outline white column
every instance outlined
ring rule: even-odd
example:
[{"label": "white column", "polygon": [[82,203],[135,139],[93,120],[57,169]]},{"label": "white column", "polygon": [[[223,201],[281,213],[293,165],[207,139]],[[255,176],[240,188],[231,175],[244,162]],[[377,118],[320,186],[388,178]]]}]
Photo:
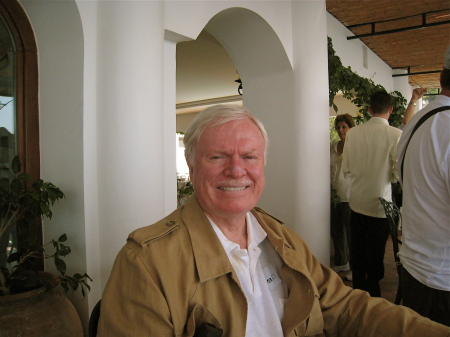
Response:
[{"label": "white column", "polygon": [[164,216],[165,207],[164,126],[163,82],[164,54],[163,1],[106,1],[98,3],[97,105],[98,145],[98,194],[100,245],[101,279],[102,287],[106,283],[115,257],[118,251],[124,244],[129,232],[137,228],[151,224]]},{"label": "white column", "polygon": [[330,259],[330,240],[329,217],[330,202],[329,137],[328,80],[327,54],[326,8],[324,0],[316,1],[293,1],[292,5],[294,72],[296,116],[297,116],[296,131],[298,149],[296,154],[297,172],[295,187],[296,191],[296,230],[310,247],[313,253],[322,263],[329,265]]}]

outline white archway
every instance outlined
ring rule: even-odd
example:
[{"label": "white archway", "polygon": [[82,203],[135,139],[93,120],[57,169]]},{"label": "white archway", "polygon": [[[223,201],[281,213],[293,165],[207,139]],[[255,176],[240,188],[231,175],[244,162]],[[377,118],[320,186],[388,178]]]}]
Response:
[{"label": "white archway", "polygon": [[[294,197],[290,186],[294,180],[295,163],[290,162],[295,156],[285,157],[287,143],[291,148],[296,146],[293,136],[294,108],[293,77],[292,68],[283,46],[275,32],[263,18],[254,12],[243,8],[231,8],[222,11],[213,17],[204,28],[218,39],[225,48],[234,62],[242,79],[244,88],[244,105],[262,121],[266,127],[269,135],[270,143],[268,161],[266,169],[266,189],[260,201],[260,206],[290,224],[294,218],[293,213],[293,205]],[[284,163],[281,167],[276,163]],[[281,195],[285,197],[273,197]]]}]

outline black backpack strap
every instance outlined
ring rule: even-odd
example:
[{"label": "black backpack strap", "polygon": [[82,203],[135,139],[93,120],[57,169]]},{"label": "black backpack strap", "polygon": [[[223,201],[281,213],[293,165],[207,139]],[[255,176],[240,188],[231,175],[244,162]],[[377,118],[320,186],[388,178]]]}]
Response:
[{"label": "black backpack strap", "polygon": [[416,131],[426,120],[434,115],[439,112],[447,110],[450,110],[450,106],[443,106],[436,108],[428,112],[420,118],[420,119],[416,124],[413,129],[406,144],[403,154],[401,162],[401,172],[400,179],[403,180],[404,158],[405,160],[406,151],[408,147],[410,141],[412,137]]}]

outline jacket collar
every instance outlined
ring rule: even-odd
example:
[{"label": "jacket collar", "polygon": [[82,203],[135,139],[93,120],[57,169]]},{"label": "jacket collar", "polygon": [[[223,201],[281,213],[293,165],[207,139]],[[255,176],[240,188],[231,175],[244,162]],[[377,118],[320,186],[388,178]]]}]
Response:
[{"label": "jacket collar", "polygon": [[388,119],[387,121],[385,118],[379,117],[371,117],[368,122],[365,123],[369,123],[384,124],[389,125]]},{"label": "jacket collar", "polygon": [[188,230],[192,244],[192,248],[199,277],[201,283],[221,276],[228,273],[233,272],[232,266],[220,241],[201,207],[198,202],[194,192],[184,207],[181,215],[182,219]]},{"label": "jacket collar", "polygon": [[[234,270],[222,245],[199,203],[194,193],[189,199],[181,213],[181,217],[188,230],[192,244],[193,254],[201,283],[221,276],[228,273],[233,273]],[[266,217],[263,217],[262,210],[252,209],[252,213],[258,221],[262,228],[267,233],[267,237],[274,248],[283,260],[288,266],[301,272],[305,272],[306,267],[298,262],[294,257],[295,253],[290,245],[274,231],[268,223]]]}]

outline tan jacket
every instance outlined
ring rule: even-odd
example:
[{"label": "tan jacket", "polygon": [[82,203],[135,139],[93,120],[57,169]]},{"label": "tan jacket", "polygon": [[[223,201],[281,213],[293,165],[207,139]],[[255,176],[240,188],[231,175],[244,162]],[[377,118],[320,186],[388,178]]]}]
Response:
[{"label": "tan jacket", "polygon": [[[237,277],[219,240],[194,195],[185,206],[178,209],[167,217],[153,225],[139,229],[130,234],[128,241],[117,257],[103,295],[98,337],[136,336],[193,336],[196,326],[205,321],[224,329],[223,337],[245,337],[247,303]],[[351,289],[343,284],[339,276],[314,258],[302,240],[282,223],[256,207],[252,212],[266,232],[271,243],[284,262],[280,275],[289,288],[289,295],[286,301],[282,323],[284,336],[338,336],[353,337],[448,336],[450,329],[419,316],[409,309],[394,305],[383,299],[370,297],[366,292]]]}]

